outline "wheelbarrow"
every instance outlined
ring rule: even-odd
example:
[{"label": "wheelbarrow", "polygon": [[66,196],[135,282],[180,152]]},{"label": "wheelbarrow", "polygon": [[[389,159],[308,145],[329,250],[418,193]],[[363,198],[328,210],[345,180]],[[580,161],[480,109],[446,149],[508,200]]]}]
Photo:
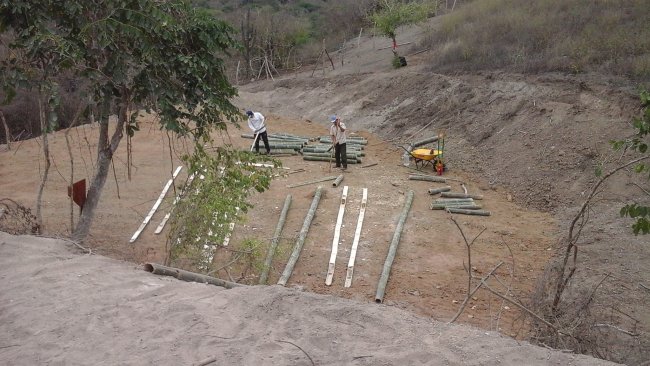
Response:
[{"label": "wheelbarrow", "polygon": [[444,164],[442,163],[442,159],[438,158],[442,156],[442,151],[437,149],[429,149],[425,148],[417,149],[410,151],[403,146],[399,146],[406,151],[410,157],[414,160],[417,170],[420,170],[430,165],[432,166],[432,170],[437,171],[440,175],[444,169]]}]

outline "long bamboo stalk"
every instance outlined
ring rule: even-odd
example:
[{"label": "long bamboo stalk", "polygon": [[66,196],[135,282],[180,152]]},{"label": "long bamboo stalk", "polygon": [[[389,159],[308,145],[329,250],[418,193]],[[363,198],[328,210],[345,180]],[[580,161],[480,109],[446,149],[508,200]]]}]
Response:
[{"label": "long bamboo stalk", "polygon": [[348,186],[344,186],[341,198],[341,202],[339,208],[332,244],[332,248],[325,283],[327,286],[331,286],[333,279],[334,272],[335,268],[335,264],[337,255],[340,236],[341,227],[344,215],[347,200]]},{"label": "long bamboo stalk", "polygon": [[445,209],[450,213],[461,214],[469,215],[486,216],[490,216],[491,212],[490,211],[478,210],[474,210],[455,208],[449,207]]},{"label": "long bamboo stalk", "polygon": [[379,281],[375,297],[375,302],[381,303],[385,294],[385,290],[397,249],[407,216],[411,207],[414,196],[414,192],[412,190],[408,192],[405,203],[392,239],[386,259],[383,268]]},{"label": "long bamboo stalk", "polygon": [[429,207],[433,210],[444,210],[448,208],[458,209],[475,210],[481,209],[483,207],[480,205],[460,203],[459,203],[457,204],[433,204]]},{"label": "long bamboo stalk", "polygon": [[154,263],[147,263],[143,266],[145,271],[158,275],[171,276],[183,281],[203,283],[224,287],[230,289],[236,287],[244,287],[245,285],[240,284],[223,280],[213,277],[183,270]]},{"label": "long bamboo stalk", "polygon": [[309,210],[307,214],[297,240],[294,246],[292,253],[280,278],[277,284],[280,285],[285,286],[292,273],[301,252],[312,221],[315,215],[322,193],[322,186],[319,186],[316,191]]},{"label": "long bamboo stalk", "polygon": [[345,282],[344,287],[348,288],[351,286],[353,275],[355,261],[363,223],[364,219],[367,202],[367,188],[363,188],[363,192],[360,210],[354,237],[347,269],[346,278]]},{"label": "long bamboo stalk", "polygon": [[172,208],[170,210],[164,217],[156,229],[154,233],[156,234],[160,234],[164,228],[166,224],[166,222],[170,219],[172,211],[177,203],[181,198],[184,194],[185,190],[185,188],[190,186],[196,174],[192,173],[187,180],[184,187],[175,198],[172,204]]},{"label": "long bamboo stalk", "polygon": [[322,178],[313,180],[295,184],[289,185],[287,185],[287,188],[293,188],[322,182],[337,179],[337,176],[330,176]]},{"label": "long bamboo stalk", "polygon": [[481,200],[483,199],[483,195],[476,195],[460,193],[448,192],[442,192],[440,197],[447,198],[471,198],[477,200]]},{"label": "long bamboo stalk", "polygon": [[[316,156],[305,156],[304,155],[303,160],[310,161],[327,161],[334,162],[335,158]],[[354,164],[361,163],[363,159],[359,158],[347,158],[347,163],[350,164]]]},{"label": "long bamboo stalk", "polygon": [[432,176],[420,175],[409,175],[408,179],[410,180],[425,181],[444,183],[446,182],[446,179],[441,177]]},{"label": "long bamboo stalk", "polygon": [[271,266],[272,260],[277,248],[280,236],[286,220],[287,213],[291,204],[292,197],[289,193],[286,198],[272,239],[271,241],[260,277],[259,282],[260,285],[266,285],[268,278],[268,274]]}]

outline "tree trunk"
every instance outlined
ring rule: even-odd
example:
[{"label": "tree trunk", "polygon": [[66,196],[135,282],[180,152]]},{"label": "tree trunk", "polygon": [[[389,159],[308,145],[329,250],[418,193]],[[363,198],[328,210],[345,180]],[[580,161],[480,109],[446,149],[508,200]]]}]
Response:
[{"label": "tree trunk", "polygon": [[81,242],[85,239],[89,232],[92,221],[94,216],[94,212],[100,200],[101,193],[105,184],[114,152],[116,151],[123,136],[124,127],[127,117],[127,106],[128,96],[123,90],[122,104],[115,129],[109,143],[109,109],[108,105],[104,105],[102,113],[99,123],[99,134],[97,164],[97,168],[91,181],[86,200],[78,223],[72,235],[72,239],[76,241]]},{"label": "tree trunk", "polygon": [[48,134],[48,124],[50,109],[48,103],[44,103],[42,95],[39,95],[38,106],[39,104],[39,114],[41,126],[41,132],[43,140],[43,153],[45,160],[45,167],[38,191],[36,205],[36,215],[38,227],[36,233],[40,234],[43,228],[42,213],[42,198],[48,175],[51,164],[49,153]]}]

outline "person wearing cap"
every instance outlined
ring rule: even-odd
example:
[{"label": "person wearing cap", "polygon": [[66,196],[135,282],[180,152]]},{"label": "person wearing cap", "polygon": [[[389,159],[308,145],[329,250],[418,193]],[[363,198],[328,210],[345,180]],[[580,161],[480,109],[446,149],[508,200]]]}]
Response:
[{"label": "person wearing cap", "polygon": [[260,137],[263,141],[267,154],[270,154],[270,148],[268,140],[268,136],[266,130],[265,121],[265,117],[261,113],[248,110],[246,113],[248,117],[248,125],[250,129],[254,132],[254,137],[255,139],[254,144],[255,150],[259,155],[259,143]]},{"label": "person wearing cap", "polygon": [[341,122],[339,117],[333,114],[330,118],[331,125],[330,129],[330,133],[333,146],[334,144],[336,167],[341,168],[344,172],[347,168],[346,128],[345,124]]}]

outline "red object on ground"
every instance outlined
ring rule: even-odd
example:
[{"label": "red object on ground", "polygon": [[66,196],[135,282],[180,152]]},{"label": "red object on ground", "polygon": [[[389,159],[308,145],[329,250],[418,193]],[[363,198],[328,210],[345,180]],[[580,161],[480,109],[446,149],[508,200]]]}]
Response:
[{"label": "red object on ground", "polygon": [[68,197],[72,196],[73,201],[81,208],[81,211],[83,211],[83,207],[85,203],[86,199],[86,181],[87,180],[83,179],[74,183],[73,183],[72,187],[68,186]]}]

